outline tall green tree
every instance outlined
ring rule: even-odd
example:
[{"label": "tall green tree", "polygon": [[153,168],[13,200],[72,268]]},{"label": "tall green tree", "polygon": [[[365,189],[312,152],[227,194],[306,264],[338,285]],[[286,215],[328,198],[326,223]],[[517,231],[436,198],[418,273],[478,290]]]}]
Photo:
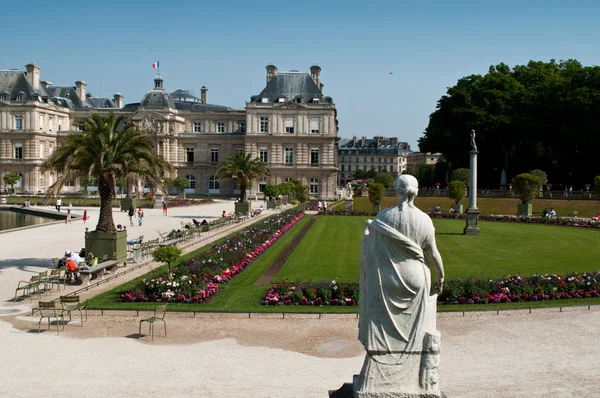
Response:
[{"label": "tall green tree", "polygon": [[105,116],[94,114],[84,120],[84,131],[67,135],[62,143],[46,161],[44,167],[51,170],[55,170],[59,176],[56,182],[48,189],[48,193],[55,194],[61,189],[66,181],[89,176],[98,179],[98,190],[100,197],[100,213],[95,231],[114,232],[115,228],[111,204],[114,194],[116,179],[125,175],[127,163],[133,159],[139,165],[137,173],[147,181],[152,181],[157,185],[161,185],[161,179],[165,172],[171,171],[172,167],[161,157],[157,154],[150,139],[131,122],[127,122],[124,116],[115,116],[112,112]]},{"label": "tall green tree", "polygon": [[16,184],[20,179],[21,178],[19,174],[14,172],[9,172],[4,175],[3,180],[6,185],[10,185],[11,187],[11,191],[14,195],[14,184]]},{"label": "tall green tree", "polygon": [[395,180],[391,173],[383,172],[379,172],[375,175],[374,179],[375,183],[377,183],[381,184],[386,188],[391,188],[393,185]]},{"label": "tall green tree", "polygon": [[264,162],[261,162],[259,158],[252,158],[252,154],[235,153],[237,154],[229,156],[225,163],[221,164],[217,169],[216,173],[219,178],[232,180],[240,186],[240,202],[246,202],[246,190],[251,183],[258,178],[268,176],[270,175],[270,171]]}]

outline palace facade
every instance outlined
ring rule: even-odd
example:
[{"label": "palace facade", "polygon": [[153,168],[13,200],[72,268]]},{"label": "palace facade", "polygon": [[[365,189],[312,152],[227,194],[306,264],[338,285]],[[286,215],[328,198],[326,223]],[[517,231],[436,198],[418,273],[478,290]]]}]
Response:
[{"label": "palace facade", "polygon": [[[2,178],[7,172],[16,172],[22,177],[15,187],[18,193],[41,193],[56,181],[55,171],[42,169],[42,164],[61,142],[61,137],[82,130],[80,121],[95,113],[104,114],[111,112],[125,116],[151,137],[158,153],[171,163],[176,171],[172,177],[183,177],[189,180],[188,194],[232,197],[239,192],[231,181],[220,181],[215,174],[218,165],[237,152],[250,153],[269,165],[271,176],[256,182],[249,190],[250,195],[261,192],[266,184],[277,184],[293,179],[299,179],[307,186],[312,197],[334,199],[337,182],[337,110],[332,98],[323,94],[319,66],[312,65],[308,74],[296,70],[279,72],[274,64],[266,66],[266,85],[258,95],[252,95],[243,110],[208,103],[208,88],[202,87],[199,99],[188,90],[178,89],[169,92],[165,89],[163,77],[158,74],[154,79],[154,85],[138,103],[123,104],[123,95],[117,93],[111,98],[99,98],[87,93],[87,84],[79,79],[74,85],[54,85],[49,81],[40,79],[40,68],[31,62],[23,72],[17,69],[0,71],[0,182],[3,192],[7,190]],[[63,192],[74,192],[80,190],[79,181],[71,181],[63,188]],[[139,189],[153,190],[141,182]]]}]

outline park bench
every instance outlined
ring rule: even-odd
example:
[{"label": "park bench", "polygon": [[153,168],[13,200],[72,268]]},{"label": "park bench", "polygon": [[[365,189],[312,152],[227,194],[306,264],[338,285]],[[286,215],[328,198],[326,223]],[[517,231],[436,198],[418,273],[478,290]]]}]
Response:
[{"label": "park bench", "polygon": [[103,279],[104,274],[108,272],[116,270],[118,266],[118,260],[108,260],[93,266],[89,267],[89,269],[81,269],[78,271],[80,275],[83,282],[87,285],[89,285],[90,280],[99,276]]}]

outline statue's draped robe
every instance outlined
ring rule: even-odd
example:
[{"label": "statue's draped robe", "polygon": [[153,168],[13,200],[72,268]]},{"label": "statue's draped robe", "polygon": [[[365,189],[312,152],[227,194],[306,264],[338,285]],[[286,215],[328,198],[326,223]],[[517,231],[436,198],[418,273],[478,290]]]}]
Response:
[{"label": "statue's draped robe", "polygon": [[374,221],[368,222],[361,248],[359,323],[359,338],[366,350],[372,354],[419,352],[422,348],[423,337],[426,332],[435,332],[436,302],[437,295],[430,296],[431,278],[429,269],[425,262],[424,252],[434,241],[435,230],[429,216],[417,209],[405,205],[402,210],[397,206],[381,212]]}]

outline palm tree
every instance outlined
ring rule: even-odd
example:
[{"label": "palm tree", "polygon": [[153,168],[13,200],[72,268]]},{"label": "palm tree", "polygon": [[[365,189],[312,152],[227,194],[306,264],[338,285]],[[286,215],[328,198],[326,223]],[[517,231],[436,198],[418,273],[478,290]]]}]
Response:
[{"label": "palm tree", "polygon": [[105,116],[94,114],[84,121],[84,133],[75,133],[67,135],[64,141],[48,159],[45,163],[45,168],[56,170],[60,176],[57,180],[48,190],[48,194],[55,194],[62,188],[66,181],[84,177],[89,177],[97,179],[100,198],[100,214],[95,231],[108,232],[115,232],[114,220],[111,206],[114,195],[115,182],[117,178],[135,176],[160,185],[164,173],[173,169],[161,156],[157,155],[149,138],[134,125],[132,121],[127,122],[124,116],[115,116],[112,112]]},{"label": "palm tree", "polygon": [[261,177],[270,175],[270,171],[266,165],[257,158],[253,159],[251,154],[245,155],[241,153],[236,153],[236,154],[228,157],[226,162],[220,165],[217,169],[216,174],[221,179],[230,179],[240,185],[240,202],[246,202],[246,190],[253,180]]}]

